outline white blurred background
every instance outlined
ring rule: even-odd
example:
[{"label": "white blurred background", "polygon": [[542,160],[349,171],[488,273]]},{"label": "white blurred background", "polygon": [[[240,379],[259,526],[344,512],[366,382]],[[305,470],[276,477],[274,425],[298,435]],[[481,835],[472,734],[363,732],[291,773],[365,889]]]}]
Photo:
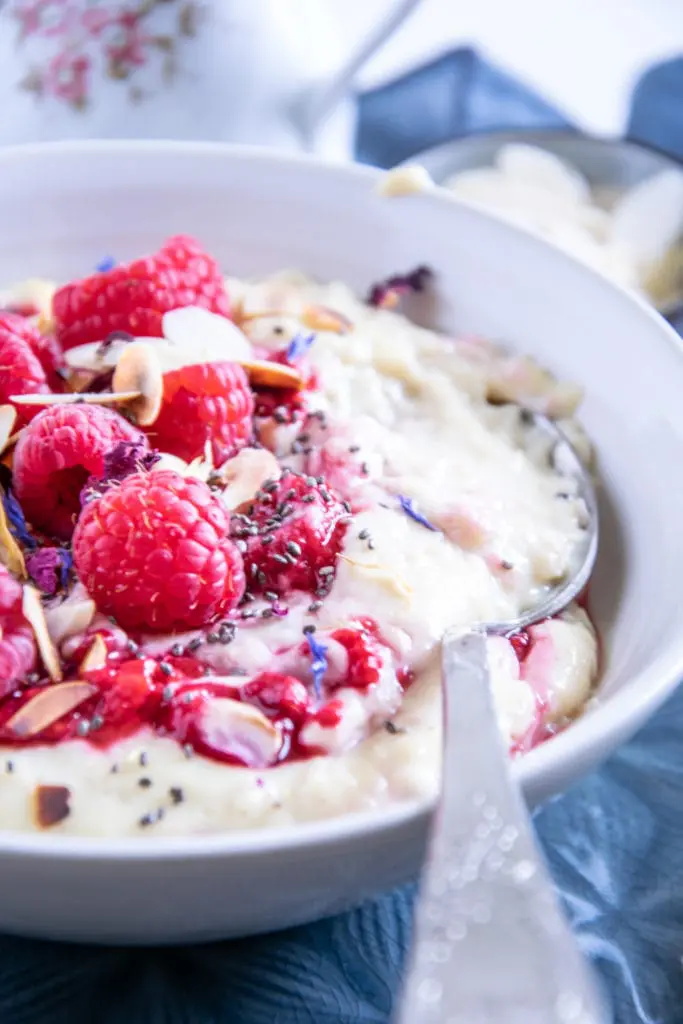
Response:
[{"label": "white blurred background", "polygon": [[[609,134],[623,131],[632,86],[647,65],[683,53],[683,0],[423,0],[421,7],[366,68],[359,81],[364,88],[376,85],[458,45],[472,45],[494,62],[530,83],[542,96],[587,130]],[[351,40],[356,40],[386,6],[387,0],[323,0],[335,9]]]}]

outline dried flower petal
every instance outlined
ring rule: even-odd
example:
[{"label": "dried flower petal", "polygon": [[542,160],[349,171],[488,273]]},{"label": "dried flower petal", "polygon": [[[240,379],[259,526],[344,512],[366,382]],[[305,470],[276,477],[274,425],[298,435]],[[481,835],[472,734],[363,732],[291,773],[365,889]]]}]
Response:
[{"label": "dried flower petal", "polygon": [[291,363],[303,357],[308,351],[315,340],[316,334],[312,333],[308,335],[298,334],[291,339],[286,351],[286,360]]},{"label": "dried flower petal", "polygon": [[61,588],[66,590],[68,583],[68,578],[72,563],[72,558],[70,552],[64,548],[46,547],[33,552],[26,562],[26,567],[30,576],[42,592],[51,597]]},{"label": "dried flower petal", "polygon": [[367,305],[383,308],[391,308],[396,305],[402,295],[412,292],[423,292],[433,279],[433,271],[428,267],[423,265],[406,274],[392,276],[387,279],[372,286],[366,299]]},{"label": "dried flower petal", "polygon": [[327,645],[317,640],[314,634],[309,632],[306,637],[312,659],[311,664],[311,670],[316,698],[320,701],[322,694],[322,682],[325,674],[328,668],[327,653],[328,648]]},{"label": "dried flower petal", "polygon": [[103,480],[108,482],[122,480],[127,476],[142,470],[149,471],[159,460],[161,455],[155,450],[149,450],[144,442],[140,441],[127,442],[118,442],[104,457],[104,473]]},{"label": "dried flower petal", "polygon": [[37,547],[37,542],[28,529],[22,508],[10,488],[2,495],[2,501],[11,532],[17,540],[27,549],[32,550]]},{"label": "dried flower petal", "polygon": [[23,579],[27,576],[23,551],[10,529],[4,501],[4,493],[0,487],[0,563],[4,564],[15,576]]},{"label": "dried flower petal", "polygon": [[110,256],[104,256],[96,265],[95,270],[99,273],[105,273],[111,270],[116,266],[116,262],[114,258]]},{"label": "dried flower petal", "polygon": [[440,532],[438,528],[429,521],[426,517],[416,510],[412,499],[403,495],[398,495],[398,500],[402,509],[407,515],[420,524],[430,530],[436,532]]}]

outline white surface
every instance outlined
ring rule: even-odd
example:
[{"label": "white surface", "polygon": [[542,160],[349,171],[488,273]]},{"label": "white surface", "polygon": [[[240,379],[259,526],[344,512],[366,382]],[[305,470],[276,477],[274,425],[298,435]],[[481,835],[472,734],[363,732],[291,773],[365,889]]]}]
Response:
[{"label": "white surface", "polygon": [[[441,325],[501,337],[549,364],[562,378],[582,380],[587,390],[584,421],[597,445],[605,493],[602,505],[603,540],[592,591],[592,609],[605,641],[606,666],[600,704],[568,730],[515,764],[527,798],[533,804],[568,785],[631,733],[665,699],[683,673],[683,636],[680,629],[680,583],[683,573],[679,526],[683,513],[683,354],[677,337],[653,313],[567,257],[516,229],[438,194],[389,199],[374,195],[372,171],[326,167],[294,159],[207,146],[91,144],[0,153],[0,215],[6,244],[0,253],[0,281],[41,273],[59,278],[78,274],[101,258],[103,247],[126,259],[180,230],[196,233],[231,273],[268,273],[284,265],[297,265],[324,278],[341,277],[360,290],[394,270],[425,262],[439,270],[438,317]],[[0,836],[0,930],[91,941],[146,942],[200,940],[273,929],[327,914],[407,879],[416,871],[424,845],[427,808],[409,805],[384,814],[351,816],[323,824],[221,837],[107,842],[51,836]]]},{"label": "white surface", "polygon": [[[627,116],[631,90],[639,74],[651,63],[683,53],[683,5],[680,0],[478,0],[474,3],[464,3],[459,0],[424,0],[412,18],[369,64],[360,79],[362,86],[375,85],[458,45],[473,45],[490,59],[535,87],[548,101],[557,105],[583,128],[598,133],[617,133],[623,130]],[[350,39],[357,37],[386,4],[386,0],[363,0],[363,4],[339,0],[327,0],[339,11]]]}]

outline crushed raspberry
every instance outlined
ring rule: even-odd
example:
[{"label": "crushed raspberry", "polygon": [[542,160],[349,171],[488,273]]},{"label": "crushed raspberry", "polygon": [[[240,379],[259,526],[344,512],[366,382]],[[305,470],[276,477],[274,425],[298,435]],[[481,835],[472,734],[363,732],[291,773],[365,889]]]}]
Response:
[{"label": "crushed raspberry", "polygon": [[[0,404],[8,404],[11,395],[51,392],[44,367],[30,340],[33,335],[40,337],[37,331],[21,318],[11,314],[0,315]],[[16,406],[19,426],[25,425],[38,411],[36,407]]]},{"label": "crushed raspberry", "polygon": [[337,630],[331,634],[331,639],[341,644],[346,650],[348,657],[348,666],[347,673],[342,685],[364,690],[374,685],[379,681],[384,660],[385,651],[372,631],[362,627],[357,629],[345,628]]},{"label": "crushed raspberry", "polygon": [[184,306],[195,305],[228,317],[230,311],[228,298],[219,268],[214,259],[207,255],[196,241],[185,236],[176,236],[169,239],[157,253],[95,274],[59,289],[54,296],[53,311],[58,338],[64,350],[85,343],[104,339],[111,331],[126,331],[138,336],[162,337],[162,317],[165,312]]},{"label": "crushed raspberry", "polygon": [[521,666],[529,654],[533,645],[533,638],[528,630],[524,629],[512,635],[508,639]]},{"label": "crushed raspberry", "polygon": [[163,402],[158,418],[147,431],[156,448],[180,457],[189,462],[203,454],[207,442],[211,443],[214,465],[219,466],[248,443],[252,436],[253,399],[245,372],[239,365],[229,362],[218,362],[184,367],[165,374]]},{"label": "crushed raspberry", "polygon": [[5,697],[11,692],[15,684],[21,681],[35,668],[37,659],[36,646],[33,632],[22,612],[22,587],[6,569],[0,565],[0,697]]},{"label": "crushed raspberry", "polygon": [[248,589],[255,593],[269,590],[284,595],[294,590],[306,591],[320,596],[328,592],[333,582],[336,563],[350,516],[341,500],[320,481],[285,470],[279,481],[265,484],[247,514],[233,516],[231,536],[247,545],[244,557]]},{"label": "crushed raspberry", "polygon": [[270,361],[294,367],[302,376],[304,383],[301,390],[260,387],[254,388],[254,415],[258,418],[273,418],[278,425],[302,423],[306,417],[309,405],[309,393],[319,388],[319,380],[316,371],[311,368],[305,358],[291,358],[290,347],[275,352],[267,352],[264,357]]},{"label": "crushed raspberry", "polygon": [[166,470],[134,474],[85,504],[73,535],[73,555],[76,572],[100,611],[114,617],[121,627],[162,631],[181,631],[205,626],[234,607],[242,597],[245,586],[243,560],[234,542],[229,539],[229,513],[203,482]]},{"label": "crushed raspberry", "polygon": [[140,432],[117,413],[104,407],[84,404],[54,406],[41,411],[32,421],[19,439],[14,453],[13,472],[14,489],[27,518],[34,526],[55,537],[66,540],[71,536],[81,503],[80,493],[90,476],[103,476],[105,454],[119,442],[144,440]]},{"label": "crushed raspberry", "polygon": [[297,678],[273,672],[262,672],[239,690],[243,700],[254,704],[268,716],[286,717],[296,725],[302,725],[310,711],[311,703],[306,685]]}]

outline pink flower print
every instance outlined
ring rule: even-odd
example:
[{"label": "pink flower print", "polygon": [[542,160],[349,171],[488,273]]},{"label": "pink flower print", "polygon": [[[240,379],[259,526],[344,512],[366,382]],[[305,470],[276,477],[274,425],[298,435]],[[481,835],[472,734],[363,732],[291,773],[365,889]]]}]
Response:
[{"label": "pink flower print", "polygon": [[73,0],[15,0],[12,12],[20,23],[22,37],[33,35],[48,37],[57,37],[65,34],[73,27],[77,19],[77,13]]},{"label": "pink flower print", "polygon": [[147,46],[150,38],[142,31],[140,16],[133,12],[128,12],[119,16],[116,20],[116,29],[112,39],[105,48],[110,73],[112,77],[121,78],[126,78],[134,68],[143,66],[147,59]]},{"label": "pink flower print", "polygon": [[104,10],[100,8],[90,8],[82,13],[80,19],[80,24],[87,34],[93,37],[97,37],[107,28],[116,22],[118,15],[110,10]]},{"label": "pink flower print", "polygon": [[90,65],[90,61],[86,56],[65,51],[59,54],[50,62],[45,79],[45,89],[47,93],[68,102],[78,109],[82,109],[87,101]]}]

